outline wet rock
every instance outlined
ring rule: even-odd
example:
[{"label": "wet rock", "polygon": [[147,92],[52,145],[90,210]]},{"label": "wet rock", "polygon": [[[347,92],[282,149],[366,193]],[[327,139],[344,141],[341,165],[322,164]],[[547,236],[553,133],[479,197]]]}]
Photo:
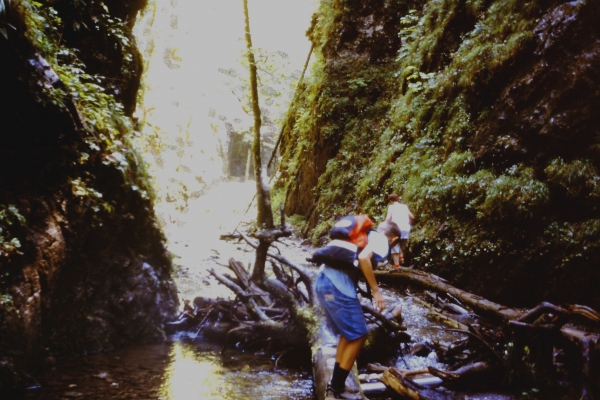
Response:
[{"label": "wet rock", "polygon": [[65,392],[62,396],[66,398],[80,398],[84,397],[84,394],[80,392]]}]

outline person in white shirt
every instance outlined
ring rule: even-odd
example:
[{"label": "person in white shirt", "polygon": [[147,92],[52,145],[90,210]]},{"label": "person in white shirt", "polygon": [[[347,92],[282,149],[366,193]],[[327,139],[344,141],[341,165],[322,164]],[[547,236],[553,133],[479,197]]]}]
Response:
[{"label": "person in white shirt", "polygon": [[389,203],[388,210],[385,221],[395,222],[400,229],[401,233],[399,244],[394,245],[391,249],[391,253],[395,268],[398,268],[403,262],[411,227],[414,221],[414,216],[410,211],[407,205],[399,202],[399,198],[397,194],[393,193],[388,196]]}]

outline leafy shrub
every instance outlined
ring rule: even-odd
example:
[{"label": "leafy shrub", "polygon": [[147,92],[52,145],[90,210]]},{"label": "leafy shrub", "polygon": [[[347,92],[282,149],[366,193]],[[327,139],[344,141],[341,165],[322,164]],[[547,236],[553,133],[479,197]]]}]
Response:
[{"label": "leafy shrub", "polygon": [[0,205],[0,260],[3,258],[10,258],[11,255],[16,254],[22,254],[20,251],[21,244],[20,240],[9,231],[9,227],[14,226],[23,226],[26,222],[24,217],[19,212],[17,208],[13,205]]},{"label": "leafy shrub", "polygon": [[563,188],[570,197],[585,197],[600,198],[600,176],[597,170],[590,160],[585,159],[581,160],[577,159],[568,164],[561,158],[557,158],[552,161],[545,170],[548,180],[551,184],[555,184]]},{"label": "leafy shrub", "polygon": [[484,201],[477,209],[479,218],[506,219],[526,219],[543,216],[545,209],[549,202],[549,191],[546,185],[533,177],[533,172],[531,168],[520,168],[515,166],[513,169],[517,171],[512,174],[500,176],[490,183],[486,191],[486,196]]}]

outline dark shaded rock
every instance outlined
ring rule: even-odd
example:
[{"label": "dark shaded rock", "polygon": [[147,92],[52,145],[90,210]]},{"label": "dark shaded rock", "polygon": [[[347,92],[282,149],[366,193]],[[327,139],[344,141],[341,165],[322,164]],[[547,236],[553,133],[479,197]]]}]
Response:
[{"label": "dark shaded rock", "polygon": [[[52,24],[58,24],[45,4],[29,9],[16,5],[4,15],[10,23],[7,35],[0,38],[0,147],[0,388],[5,391],[35,385],[34,374],[57,358],[109,350],[127,344],[164,339],[163,323],[174,317],[178,302],[172,277],[172,265],[164,245],[164,238],[156,222],[143,169],[134,157],[117,154],[125,149],[101,140],[98,133],[82,115],[89,115],[83,104],[46,59],[60,56],[43,53],[53,50]],[[130,115],[134,108],[141,70],[141,64],[131,34],[132,20],[144,2],[107,2],[109,12],[98,2],[78,2],[50,1],[59,13],[69,51],[85,60],[86,74],[97,74],[100,84],[109,83],[106,93],[123,106],[124,115]],[[112,140],[125,142],[132,129],[126,118],[115,114]],[[47,32],[27,25],[26,12],[37,12],[48,17]],[[108,28],[120,33],[118,40],[131,46],[120,47],[104,37]],[[24,32],[32,29],[50,36],[32,41]],[[19,248],[6,247],[10,240],[18,240]],[[110,15],[116,25],[108,27]],[[84,26],[76,35],[72,29]],[[83,82],[88,78],[78,71]]]}]

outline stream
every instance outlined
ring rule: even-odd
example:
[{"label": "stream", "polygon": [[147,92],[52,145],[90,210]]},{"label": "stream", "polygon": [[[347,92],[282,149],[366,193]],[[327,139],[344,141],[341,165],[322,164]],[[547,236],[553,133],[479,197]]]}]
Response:
[{"label": "stream", "polygon": [[[222,346],[205,340],[198,332],[178,332],[161,344],[141,344],[104,354],[89,355],[72,360],[62,360],[39,378],[40,386],[24,392],[23,399],[148,399],[175,400],[218,399],[314,399],[310,366],[293,365],[295,360],[278,359],[264,354],[247,354],[231,346],[222,354]],[[199,296],[232,297],[232,293],[212,279],[205,268],[225,264],[231,256],[247,265],[253,262],[254,250],[245,244],[219,240],[219,235],[232,232],[240,223],[248,224],[254,215],[244,214],[255,189],[254,183],[221,182],[201,197],[186,215],[175,218],[166,211],[158,209],[158,215],[171,222],[164,227],[169,241],[169,250],[173,253],[177,267],[176,281],[181,301]],[[382,287],[387,306],[400,301],[407,333],[417,341],[429,340],[447,344],[462,337],[460,333],[447,331],[444,325],[430,317],[426,308],[414,302],[406,293]],[[398,358],[395,366],[404,369],[418,369],[431,366],[444,369],[445,365],[438,362],[434,352],[424,356],[406,356]],[[281,252],[294,263],[306,265],[305,259],[312,249],[301,240],[286,240],[284,245],[278,245]],[[470,394],[469,399],[505,399],[511,397]]]},{"label": "stream", "polygon": [[[205,340],[194,332],[180,332],[170,337],[166,343],[138,345],[104,354],[91,355],[72,360],[62,361],[54,369],[45,373],[40,380],[40,388],[28,390],[23,399],[150,399],[173,400],[217,399],[313,399],[313,384],[310,370],[307,366],[303,368],[276,362],[275,358],[262,354],[247,354],[235,349],[229,349],[222,355],[222,346]],[[394,298],[402,302],[407,331],[411,336],[448,343],[459,338],[461,334],[444,331],[444,326],[428,318],[426,308],[412,302],[410,297],[399,297],[394,291],[383,289],[384,296],[389,303]],[[433,353],[425,357],[409,356],[398,359],[396,367],[406,369],[417,369],[429,366],[443,368],[444,364],[438,363]]]},{"label": "stream", "polygon": [[284,398],[297,400],[312,399],[312,380],[309,372],[290,368],[273,368],[273,361],[265,355],[247,354],[232,350],[223,355],[219,354],[222,347],[200,340],[195,340],[187,335],[180,334],[167,343],[140,345],[104,354],[93,355],[62,363],[41,378],[41,388],[27,391],[24,399],[152,399],[177,400],[214,399],[280,399]]}]

